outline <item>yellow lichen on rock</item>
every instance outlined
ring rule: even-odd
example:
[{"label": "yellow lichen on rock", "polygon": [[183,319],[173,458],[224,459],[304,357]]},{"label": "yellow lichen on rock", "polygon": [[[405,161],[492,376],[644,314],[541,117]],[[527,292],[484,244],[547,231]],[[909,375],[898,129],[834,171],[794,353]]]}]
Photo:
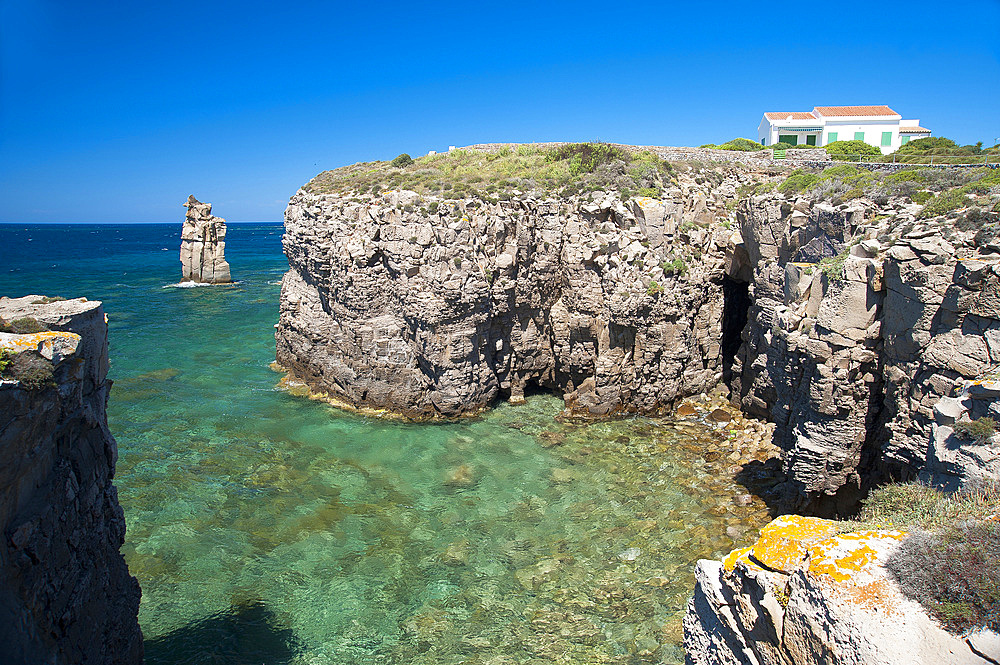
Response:
[{"label": "yellow lichen on rock", "polygon": [[723,558],[722,562],[725,570],[732,571],[735,567],[737,563],[743,563],[744,565],[758,567],[750,560],[749,555],[753,546],[735,549]]},{"label": "yellow lichen on rock", "polygon": [[869,566],[874,563],[896,543],[904,537],[905,533],[900,531],[881,531],[868,530],[837,535],[819,542],[809,548],[809,572],[819,575],[825,575],[836,582],[842,582],[856,578]]},{"label": "yellow lichen on rock", "polygon": [[35,351],[50,360],[55,356],[62,357],[75,352],[81,340],[81,336],[75,333],[63,331],[45,331],[36,333],[24,334],[0,333],[0,349],[7,349],[15,353],[21,353],[27,351]]},{"label": "yellow lichen on rock", "polygon": [[785,515],[774,520],[762,529],[758,540],[753,546],[749,556],[769,569],[790,573],[800,566],[807,554],[810,546],[828,538],[838,532],[839,524],[832,520],[792,515]]}]

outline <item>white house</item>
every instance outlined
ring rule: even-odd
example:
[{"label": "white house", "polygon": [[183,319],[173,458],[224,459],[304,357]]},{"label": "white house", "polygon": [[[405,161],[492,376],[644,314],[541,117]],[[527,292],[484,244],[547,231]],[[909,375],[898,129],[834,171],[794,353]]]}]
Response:
[{"label": "white house", "polygon": [[810,112],[766,112],[758,128],[759,141],[766,147],[780,142],[795,145],[815,145],[824,146],[838,140],[860,140],[881,149],[883,154],[891,153],[912,139],[930,137],[931,131],[919,126],[919,120],[903,120],[902,116],[887,106],[848,106],[816,107]]}]

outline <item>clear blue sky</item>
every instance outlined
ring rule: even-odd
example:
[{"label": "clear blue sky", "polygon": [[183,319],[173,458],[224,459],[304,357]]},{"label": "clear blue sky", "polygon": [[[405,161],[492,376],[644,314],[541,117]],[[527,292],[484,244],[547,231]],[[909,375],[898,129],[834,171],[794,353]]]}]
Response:
[{"label": "clear blue sky", "polygon": [[188,193],[213,203],[215,213],[230,220],[279,220],[289,196],[316,172],[350,163],[486,141],[603,140],[634,144],[695,145],[754,135],[765,110],[808,110],[817,105],[884,104],[961,144],[1000,138],[1000,0],[976,2],[703,3],[549,2],[442,3],[346,2],[140,2],[3,0],[0,4],[0,222],[178,221]]}]

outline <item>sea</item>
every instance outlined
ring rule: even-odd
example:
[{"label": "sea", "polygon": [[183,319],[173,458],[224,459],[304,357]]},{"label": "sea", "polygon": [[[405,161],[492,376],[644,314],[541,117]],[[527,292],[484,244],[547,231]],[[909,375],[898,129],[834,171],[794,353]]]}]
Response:
[{"label": "sea", "polygon": [[281,249],[282,223],[229,223],[226,252],[236,282],[232,285],[180,288],[180,224],[0,225],[0,296],[46,295],[101,300],[108,316],[112,380],[108,419],[119,448],[115,481],[128,526],[123,555],[143,589],[139,616],[148,664],[508,664],[681,663],[681,620],[694,585],[693,566],[699,558],[718,558],[742,543],[728,534],[752,532],[767,516],[734,506],[732,496],[745,490],[706,462],[702,453],[727,433],[698,422],[635,418],[599,423],[562,422],[558,396],[533,394],[523,406],[501,404],[481,417],[443,424],[410,424],[349,414],[283,389],[272,367],[281,276],[288,266]]}]

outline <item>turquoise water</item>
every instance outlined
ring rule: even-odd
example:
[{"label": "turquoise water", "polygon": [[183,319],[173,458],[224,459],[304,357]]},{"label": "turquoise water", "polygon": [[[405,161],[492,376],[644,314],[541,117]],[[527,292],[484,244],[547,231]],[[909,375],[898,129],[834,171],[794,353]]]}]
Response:
[{"label": "turquoise water", "polygon": [[439,425],[415,425],[360,418],[278,389],[272,362],[280,275],[288,267],[280,250],[280,224],[230,224],[227,253],[237,285],[183,289],[167,287],[179,278],[179,225],[0,226],[0,294],[18,296],[32,293],[101,299],[109,316],[113,387],[108,420],[120,446],[116,482],[129,527],[123,553],[144,590],[140,613],[149,663],[681,663],[680,620],[693,583],[692,568],[696,558],[719,556],[735,546],[725,527],[757,526],[764,516],[733,505],[731,495],[744,491],[729,478],[717,476],[701,458],[702,445],[718,435],[699,425],[640,419],[588,425],[556,422],[561,400],[538,394],[521,407],[503,405],[478,420]]}]

